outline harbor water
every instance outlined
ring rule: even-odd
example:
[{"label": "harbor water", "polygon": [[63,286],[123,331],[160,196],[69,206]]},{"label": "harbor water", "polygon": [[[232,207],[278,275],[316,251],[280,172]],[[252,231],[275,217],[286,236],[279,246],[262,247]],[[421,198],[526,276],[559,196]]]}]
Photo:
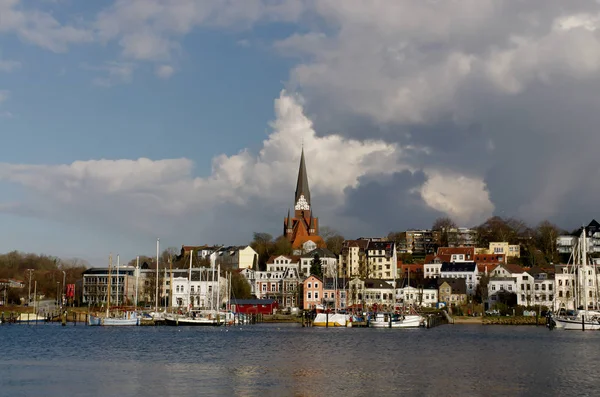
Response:
[{"label": "harbor water", "polygon": [[385,329],[303,328],[295,324],[263,324],[239,327],[97,327],[44,325],[5,325],[0,327],[0,396],[280,396],[378,396],[397,395],[420,396],[573,396],[598,395],[599,387],[597,346],[600,342],[600,332],[550,331],[543,327],[521,326],[446,325],[430,329]]}]

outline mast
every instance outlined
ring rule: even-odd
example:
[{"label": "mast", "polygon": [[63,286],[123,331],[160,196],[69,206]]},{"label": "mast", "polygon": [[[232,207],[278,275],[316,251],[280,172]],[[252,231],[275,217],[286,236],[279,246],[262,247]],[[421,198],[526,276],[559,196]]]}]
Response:
[{"label": "mast", "polygon": [[587,271],[588,273],[587,266],[587,243],[586,239],[585,226],[582,231],[582,250],[581,255],[582,261],[581,259],[583,274],[583,290],[584,300],[583,298],[584,306],[584,310],[588,310],[588,303],[587,280]]},{"label": "mast", "polygon": [[156,285],[155,306],[155,312],[158,312],[159,286],[159,238],[157,238],[156,251]]},{"label": "mast", "polygon": [[170,254],[169,256],[170,278],[169,283],[169,305],[172,309],[173,305],[173,278],[172,259]]},{"label": "mast", "polygon": [[118,311],[119,301],[119,274],[120,260],[120,256],[121,255],[117,254],[117,268],[116,287],[116,303],[117,309]]},{"label": "mast", "polygon": [[193,304],[191,302],[191,284],[192,270],[192,266],[193,250],[190,250],[190,261],[189,266],[188,285],[188,310],[190,310],[193,306]]},{"label": "mast", "polygon": [[217,278],[217,300],[215,304],[215,310],[218,311],[220,310],[220,302],[221,304],[220,297],[220,264],[218,265]]},{"label": "mast", "polygon": [[139,272],[139,256],[137,256],[136,265],[136,274],[135,293],[135,307],[137,311],[138,301],[138,290]]},{"label": "mast", "polygon": [[111,290],[112,284],[112,254],[110,254],[109,257],[108,278],[107,294],[107,298],[106,317],[109,317],[110,304],[110,300],[112,292]]}]

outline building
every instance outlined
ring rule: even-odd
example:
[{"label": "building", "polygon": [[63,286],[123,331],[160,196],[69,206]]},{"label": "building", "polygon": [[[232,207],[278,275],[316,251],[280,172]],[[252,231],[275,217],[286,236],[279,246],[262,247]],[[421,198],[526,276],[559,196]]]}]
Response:
[{"label": "building", "polygon": [[393,311],[395,304],[395,283],[379,279],[361,279],[357,277],[349,281],[349,304],[348,306],[356,310],[377,311]]},{"label": "building", "polygon": [[348,278],[358,277],[365,278],[373,278],[391,280],[395,279],[398,275],[397,269],[398,265],[396,243],[383,238],[362,238],[355,240],[348,240],[344,241],[339,261],[338,274]]},{"label": "building", "polygon": [[220,265],[222,269],[246,269],[251,268],[255,269],[258,263],[258,254],[251,246],[248,245],[244,246],[235,246],[221,247],[209,255],[212,267],[216,267]]},{"label": "building", "polygon": [[166,276],[163,280],[163,289],[167,306],[175,308],[189,309],[194,308],[218,308],[225,293],[225,288],[220,288],[220,281],[225,279],[219,276],[218,271],[211,268],[201,267],[191,269],[191,281],[190,279],[190,269],[177,269],[167,270]]},{"label": "building", "polygon": [[410,253],[414,255],[424,255],[429,254],[434,252],[436,246],[435,243],[435,239],[432,230],[408,230],[404,233],[405,235],[405,245],[402,250],[403,252]]},{"label": "building", "polygon": [[399,310],[404,306],[436,307],[438,300],[438,295],[439,291],[436,282],[425,284],[417,280],[408,280],[406,281],[398,282],[398,284],[402,283],[402,286],[398,285],[396,289],[396,305],[395,310]]},{"label": "building", "polygon": [[323,279],[323,303],[327,309],[328,308],[335,310],[346,310],[348,303],[348,290],[349,280],[343,278],[329,277]]},{"label": "building", "polygon": [[472,262],[475,256],[475,248],[471,247],[438,247],[436,255],[430,254],[425,257],[425,262],[423,267],[424,277],[427,278],[436,278],[441,276],[441,270],[442,264],[446,262],[455,263]]},{"label": "building", "polygon": [[[116,266],[110,268],[110,279],[111,291],[110,302],[111,306],[122,305],[133,305],[135,301],[135,297],[136,291],[141,296],[143,292],[140,283],[136,289],[136,281],[140,282],[140,278],[136,268],[132,266],[120,266],[117,270]],[[100,267],[87,269],[82,274],[83,278],[82,289],[82,303],[86,305],[98,306],[103,305],[107,302],[108,297],[109,275],[109,268]]]},{"label": "building", "polygon": [[257,314],[270,315],[275,314],[278,309],[278,305],[277,301],[270,299],[253,299],[241,300],[243,299],[235,300],[235,299],[231,301],[231,308],[234,313],[245,314]]},{"label": "building", "polygon": [[303,310],[311,310],[323,307],[322,306],[323,290],[324,287],[323,282],[318,276],[311,275],[303,281],[303,303],[304,301]]},{"label": "building", "polygon": [[465,279],[466,293],[469,295],[474,295],[478,282],[478,270],[476,264],[473,262],[443,262],[440,271],[440,277],[448,279]]},{"label": "building", "polygon": [[290,242],[295,254],[300,255],[317,248],[325,248],[325,243],[318,234],[319,230],[319,219],[313,216],[311,198],[305,161],[304,152],[302,149],[295,195],[294,216],[292,217],[288,209],[288,216],[284,218],[283,230],[283,234]]},{"label": "building", "polygon": [[444,303],[448,306],[467,304],[467,286],[464,278],[437,278],[439,302]]},{"label": "building", "polygon": [[366,251],[369,240],[359,239],[357,240],[344,240],[338,263],[339,264],[338,269],[339,276],[344,276],[348,278],[359,277],[359,276],[366,277],[367,273],[366,260]]},{"label": "building", "polygon": [[337,274],[338,258],[332,252],[325,248],[317,248],[300,256],[300,277],[308,277],[310,274],[310,270],[316,255],[321,262],[321,271],[324,277],[333,277]]}]

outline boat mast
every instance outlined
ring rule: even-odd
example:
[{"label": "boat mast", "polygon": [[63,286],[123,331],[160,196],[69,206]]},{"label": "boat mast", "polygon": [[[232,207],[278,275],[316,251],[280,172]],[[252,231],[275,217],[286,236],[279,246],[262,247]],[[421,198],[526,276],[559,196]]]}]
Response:
[{"label": "boat mast", "polygon": [[189,266],[188,285],[188,310],[190,310],[193,306],[192,302],[191,301],[191,284],[192,270],[192,266],[193,250],[190,250],[190,261]]},{"label": "boat mast", "polygon": [[156,285],[155,306],[155,312],[158,313],[159,285],[159,240],[157,237],[156,252]]},{"label": "boat mast", "polygon": [[218,265],[217,278],[217,296],[215,304],[215,310],[218,311],[220,310],[220,302],[221,304],[220,295],[220,264]]},{"label": "boat mast", "polygon": [[137,311],[138,301],[138,291],[139,273],[139,256],[137,256],[136,263],[136,274],[135,293],[135,307]]},{"label": "boat mast", "polygon": [[173,305],[173,276],[172,259],[170,254],[169,256],[170,277],[169,284],[169,305],[172,309]]},{"label": "boat mast", "polygon": [[587,280],[587,245],[585,228],[584,226],[582,233],[583,238],[582,243],[582,253],[581,253],[583,274],[583,288],[584,300],[583,298],[584,306],[584,310],[588,310],[588,303]]},{"label": "boat mast", "polygon": [[120,256],[121,255],[117,254],[117,268],[116,287],[116,303],[117,309],[118,311],[119,301],[119,274],[120,260]]},{"label": "boat mast", "polygon": [[112,278],[112,254],[110,254],[109,257],[108,277],[107,298],[106,317],[110,316],[109,315],[110,305],[110,300],[112,292],[111,290],[112,284],[111,280]]}]

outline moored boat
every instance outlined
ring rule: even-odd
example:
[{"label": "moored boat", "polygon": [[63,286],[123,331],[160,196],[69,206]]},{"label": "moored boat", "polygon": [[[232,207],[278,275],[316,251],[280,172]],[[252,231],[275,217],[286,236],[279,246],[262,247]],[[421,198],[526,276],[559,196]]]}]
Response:
[{"label": "moored boat", "polygon": [[220,326],[225,324],[225,316],[223,316],[217,312],[209,310],[191,310],[184,314],[170,313],[164,314],[164,320],[166,325],[179,326]]},{"label": "moored boat", "polygon": [[415,328],[423,325],[424,319],[421,315],[413,314],[404,315],[392,313],[375,313],[369,316],[368,323],[369,327],[374,328]]},{"label": "moored boat", "polygon": [[351,323],[351,319],[350,315],[346,314],[336,313],[317,313],[313,322],[313,326],[318,327],[348,327]]}]

